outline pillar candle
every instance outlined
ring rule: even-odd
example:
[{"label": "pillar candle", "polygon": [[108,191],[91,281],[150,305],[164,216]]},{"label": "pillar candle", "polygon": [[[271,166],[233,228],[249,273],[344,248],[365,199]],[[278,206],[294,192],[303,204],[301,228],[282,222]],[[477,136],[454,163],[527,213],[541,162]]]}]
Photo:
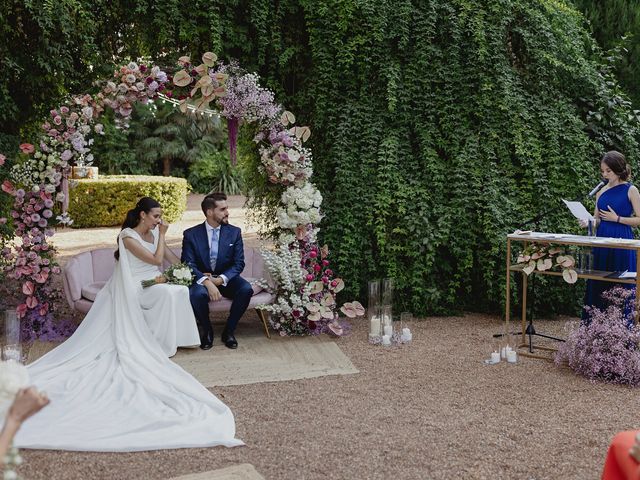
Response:
[{"label": "pillar candle", "polygon": [[380,328],[380,321],[379,317],[375,316],[374,315],[371,319],[370,330],[370,334],[373,336],[380,336],[381,333]]},{"label": "pillar candle", "polygon": [[382,344],[386,346],[392,345],[391,344],[391,337],[388,335],[383,335],[382,340]]},{"label": "pillar candle", "polygon": [[500,362],[500,352],[496,351],[495,351],[491,353],[491,362],[495,364]]},{"label": "pillar candle", "polygon": [[507,353],[507,362],[512,363],[516,363],[517,359],[517,355],[516,351],[512,350],[509,350]]}]

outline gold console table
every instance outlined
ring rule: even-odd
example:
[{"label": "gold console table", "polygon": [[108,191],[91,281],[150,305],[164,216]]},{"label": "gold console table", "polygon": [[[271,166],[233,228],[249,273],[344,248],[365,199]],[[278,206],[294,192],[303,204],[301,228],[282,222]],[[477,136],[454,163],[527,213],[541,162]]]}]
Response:
[{"label": "gold console table", "polygon": [[[529,243],[546,244],[551,244],[559,246],[596,247],[631,250],[636,250],[636,272],[640,272],[640,240],[623,239],[603,237],[596,237],[536,232],[532,232],[528,234],[516,233],[507,235],[506,272],[506,304],[505,321],[508,329],[510,324],[511,273],[518,272],[522,273],[523,266],[511,265],[512,247],[512,242],[522,242],[525,249]],[[613,272],[592,270],[583,270],[575,268],[579,278],[596,280],[635,285],[637,293],[640,285],[640,277],[636,274],[636,279],[606,278]],[[522,343],[519,347],[527,346],[526,341],[526,319],[528,276],[523,273],[521,326]],[[562,276],[562,272],[554,271],[540,271],[536,270],[531,274]],[[635,300],[635,320],[637,324],[640,309],[640,295],[637,294]],[[549,360],[549,357],[537,355],[530,353],[522,353],[520,355]],[[555,351],[556,349],[538,346],[537,349]]]}]

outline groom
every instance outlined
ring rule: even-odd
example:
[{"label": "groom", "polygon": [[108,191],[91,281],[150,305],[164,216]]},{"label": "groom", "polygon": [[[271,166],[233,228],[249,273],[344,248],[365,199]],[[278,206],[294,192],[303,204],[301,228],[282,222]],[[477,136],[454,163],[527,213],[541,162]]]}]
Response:
[{"label": "groom", "polygon": [[245,267],[243,244],[240,228],[228,224],[228,214],[227,198],[224,193],[213,193],[206,196],[200,205],[206,218],[205,222],[184,231],[182,247],[182,261],[188,264],[193,270],[196,280],[190,288],[190,301],[201,332],[201,348],[206,351],[213,346],[213,331],[209,316],[209,301],[219,301],[223,296],[232,300],[232,306],[221,337],[223,343],[230,349],[236,349],[238,345],[234,333],[239,320],[248,307],[253,291],[249,283],[239,275]]}]

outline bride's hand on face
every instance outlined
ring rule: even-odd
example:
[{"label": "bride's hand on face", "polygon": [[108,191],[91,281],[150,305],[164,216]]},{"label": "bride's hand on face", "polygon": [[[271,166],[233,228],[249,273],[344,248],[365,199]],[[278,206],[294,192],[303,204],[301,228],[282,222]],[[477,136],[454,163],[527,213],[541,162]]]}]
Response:
[{"label": "bride's hand on face", "polygon": [[162,235],[166,234],[167,230],[168,232],[169,225],[163,221],[162,220],[158,226],[159,232]]}]

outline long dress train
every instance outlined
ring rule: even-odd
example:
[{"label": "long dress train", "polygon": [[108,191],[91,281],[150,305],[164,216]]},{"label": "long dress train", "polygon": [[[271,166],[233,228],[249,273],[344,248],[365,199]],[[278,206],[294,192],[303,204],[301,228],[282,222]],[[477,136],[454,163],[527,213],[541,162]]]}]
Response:
[{"label": "long dress train", "polygon": [[98,294],[93,306],[74,334],[65,342],[27,367],[34,385],[49,395],[51,403],[40,412],[26,421],[15,438],[15,445],[20,448],[74,450],[79,451],[133,451],[222,445],[230,447],[244,444],[235,435],[234,417],[230,409],[183,369],[168,359],[146,323],[137,295],[139,291],[130,270],[130,255],[124,247],[121,234],[119,241],[120,259],[117,263],[112,277]]}]

